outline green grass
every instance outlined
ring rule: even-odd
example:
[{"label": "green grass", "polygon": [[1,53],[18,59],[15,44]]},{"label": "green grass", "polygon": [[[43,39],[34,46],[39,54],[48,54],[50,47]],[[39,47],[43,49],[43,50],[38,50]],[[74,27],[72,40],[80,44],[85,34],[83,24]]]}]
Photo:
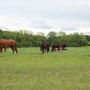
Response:
[{"label": "green grass", "polygon": [[76,48],[68,48],[68,50],[64,51],[56,52],[45,54],[43,55],[39,50],[39,48],[19,48],[18,50],[18,54],[13,54],[11,50],[8,50],[8,52],[4,54],[0,54],[0,90],[90,90],[90,47],[78,47]]}]

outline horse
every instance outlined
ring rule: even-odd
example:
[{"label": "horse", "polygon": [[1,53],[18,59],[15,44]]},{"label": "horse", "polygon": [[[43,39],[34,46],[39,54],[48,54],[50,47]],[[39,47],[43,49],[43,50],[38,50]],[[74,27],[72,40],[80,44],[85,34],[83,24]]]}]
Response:
[{"label": "horse", "polygon": [[57,50],[60,51],[60,44],[53,44],[52,47],[51,52],[52,50],[52,52]]},{"label": "horse", "polygon": [[53,52],[54,51],[58,50],[58,51],[62,50],[66,50],[66,43],[59,43],[57,44],[53,44],[52,47],[51,51]]},{"label": "horse", "polygon": [[66,43],[61,43],[60,46],[61,47],[60,50],[66,50],[66,45],[67,47]]},{"label": "horse", "polygon": [[6,49],[10,47],[11,47],[11,48],[14,54],[15,51],[17,54],[16,41],[14,40],[12,40],[0,39],[0,52],[2,53],[4,49],[4,52],[6,52]]},{"label": "horse", "polygon": [[40,45],[40,51],[42,51],[43,55],[46,51],[48,53],[50,49],[49,48],[49,44],[47,42],[43,41],[42,42]]}]

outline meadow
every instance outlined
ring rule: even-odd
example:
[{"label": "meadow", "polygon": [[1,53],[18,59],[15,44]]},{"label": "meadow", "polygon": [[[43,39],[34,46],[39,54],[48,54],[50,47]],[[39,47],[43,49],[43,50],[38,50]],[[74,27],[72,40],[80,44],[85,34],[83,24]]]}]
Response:
[{"label": "meadow", "polygon": [[40,48],[18,48],[18,54],[13,54],[11,50],[9,48],[7,52],[8,53],[1,54],[0,52],[0,90],[90,90],[90,47],[68,47],[66,51],[55,52],[51,53],[53,52],[42,54],[39,49]]}]

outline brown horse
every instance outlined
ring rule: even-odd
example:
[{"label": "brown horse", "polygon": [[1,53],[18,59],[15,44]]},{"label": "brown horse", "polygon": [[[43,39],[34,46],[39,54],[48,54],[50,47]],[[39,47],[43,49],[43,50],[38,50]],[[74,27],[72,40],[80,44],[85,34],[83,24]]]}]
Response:
[{"label": "brown horse", "polygon": [[45,52],[47,52],[48,54],[49,50],[49,43],[44,41],[43,39],[42,42],[40,45],[40,49],[44,55]]},{"label": "brown horse", "polygon": [[52,52],[58,50],[58,51],[62,50],[66,50],[66,43],[61,43],[59,44],[53,44],[52,47]]},{"label": "brown horse", "polygon": [[8,47],[12,47],[11,48],[14,54],[15,51],[17,54],[16,41],[14,40],[10,40],[0,39],[0,51],[2,54],[4,48],[4,52],[6,52],[6,50]]},{"label": "brown horse", "polygon": [[52,47],[51,52],[52,50],[52,52],[57,50],[60,51],[60,44],[53,44]]}]

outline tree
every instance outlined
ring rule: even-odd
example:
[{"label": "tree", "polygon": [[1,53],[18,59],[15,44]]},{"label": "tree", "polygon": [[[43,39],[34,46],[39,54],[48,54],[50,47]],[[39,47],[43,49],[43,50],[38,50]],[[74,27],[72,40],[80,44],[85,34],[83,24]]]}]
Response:
[{"label": "tree", "polygon": [[42,32],[37,32],[36,35],[43,36],[44,36],[46,35]]},{"label": "tree", "polygon": [[57,33],[53,31],[52,31],[48,33],[48,38],[52,37],[53,38],[57,36]]},{"label": "tree", "polygon": [[62,31],[59,31],[58,36],[66,36],[66,33]]},{"label": "tree", "polygon": [[59,43],[66,42],[67,42],[67,36],[65,32],[61,31],[58,33],[58,41]]},{"label": "tree", "polygon": [[81,33],[82,34],[74,33],[69,35],[68,36],[67,38],[68,42],[68,46],[75,46],[79,47],[80,46],[84,46],[88,44],[87,42],[88,42],[85,36]]},{"label": "tree", "polygon": [[57,42],[57,33],[53,31],[52,31],[50,32],[49,32],[47,36],[48,38],[48,43],[49,41],[52,46],[52,44]]}]

